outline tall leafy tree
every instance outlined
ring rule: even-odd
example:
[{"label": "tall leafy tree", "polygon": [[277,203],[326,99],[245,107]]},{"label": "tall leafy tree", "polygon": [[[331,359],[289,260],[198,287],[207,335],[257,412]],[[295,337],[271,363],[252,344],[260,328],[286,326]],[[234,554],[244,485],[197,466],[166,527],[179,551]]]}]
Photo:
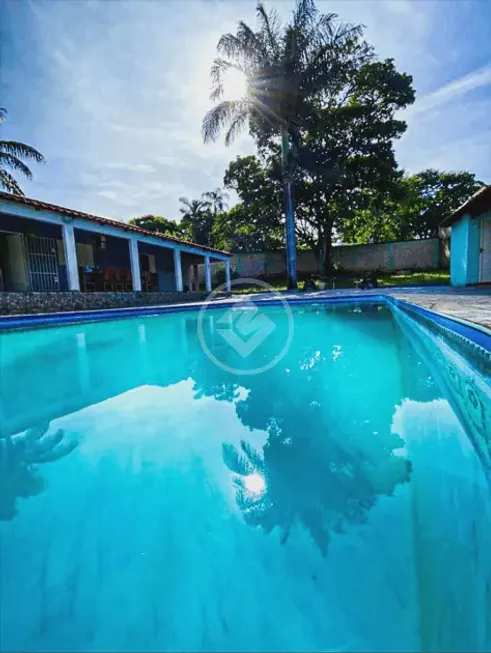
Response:
[{"label": "tall leafy tree", "polygon": [[[271,138],[280,143],[284,194],[288,285],[293,288],[297,286],[295,223],[293,192],[294,159],[291,146],[297,141],[304,127],[304,121],[314,108],[322,105],[326,84],[334,85],[342,73],[342,60],[346,50],[365,49],[359,41],[362,27],[340,23],[335,14],[320,14],[313,0],[297,0],[291,20],[283,28],[274,10],[268,13],[261,1],[257,6],[257,29],[253,29],[241,21],[235,34],[224,34],[216,45],[219,56],[214,62],[211,72],[213,87],[211,98],[219,103],[205,115],[202,127],[204,142],[216,140],[223,128],[227,128],[224,141],[228,145],[239,132],[247,126],[260,145]],[[247,94],[236,101],[223,100],[225,75],[230,69],[239,71],[245,75],[247,83]]]},{"label": "tall leafy tree", "polygon": [[416,174],[405,177],[401,182],[402,188],[400,193],[399,212],[397,216],[411,238],[424,238],[437,237],[440,224],[442,220],[453,212],[482,186],[483,182],[476,180],[475,175],[469,172],[440,171],[433,169],[426,169]]},{"label": "tall leafy tree", "polygon": [[[0,140],[0,188],[17,195],[25,195],[17,181],[10,171],[17,172],[30,179],[34,178],[32,172],[23,160],[34,161],[40,163],[44,163],[45,159],[43,155],[33,147],[20,142],[8,140]],[[7,112],[4,108],[0,108],[0,124],[4,123]]]},{"label": "tall leafy tree", "polygon": [[340,229],[340,234],[346,243],[364,243],[437,237],[439,233],[439,226],[443,219],[454,211],[484,184],[476,179],[475,175],[469,172],[440,171],[433,169],[428,169],[412,175],[399,174],[392,184],[386,188],[386,192],[371,196],[363,206],[358,207],[344,223]]},{"label": "tall leafy tree", "polygon": [[256,212],[253,207],[240,203],[233,207],[229,211],[218,214],[214,220],[212,231],[212,243],[214,247],[235,252],[253,252],[279,250],[284,246],[284,228],[277,214],[267,214],[262,211]]},{"label": "tall leafy tree", "polygon": [[396,70],[393,60],[378,61],[372,49],[366,48],[353,53],[347,49],[340,83],[330,84],[326,89],[326,105],[311,114],[297,152],[304,172],[297,199],[307,205],[297,229],[303,239],[312,249],[318,258],[320,271],[328,275],[331,271],[331,253],[334,234],[341,232],[344,224],[355,212],[384,196],[400,175],[395,158],[393,142],[404,133],[407,125],[396,117],[398,111],[414,101],[414,91],[411,77]]},{"label": "tall leafy tree", "polygon": [[224,177],[224,185],[237,193],[241,201],[228,212],[218,215],[213,228],[215,242],[220,240],[222,248],[236,251],[261,251],[281,249],[284,245],[284,222],[281,205],[281,169],[277,170],[275,178],[271,177],[269,167],[261,160],[265,157],[247,156],[237,158],[229,164]]},{"label": "tall leafy tree", "polygon": [[185,237],[187,233],[186,229],[181,224],[163,217],[150,214],[145,215],[129,220],[129,224],[148,230],[175,237]]}]

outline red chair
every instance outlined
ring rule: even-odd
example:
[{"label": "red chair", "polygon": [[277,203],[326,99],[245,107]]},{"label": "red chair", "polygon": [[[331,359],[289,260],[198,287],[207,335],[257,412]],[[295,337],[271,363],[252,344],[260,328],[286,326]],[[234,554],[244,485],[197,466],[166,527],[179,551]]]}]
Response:
[{"label": "red chair", "polygon": [[132,276],[130,268],[126,268],[124,273],[125,289],[127,291],[131,292],[133,289]]},{"label": "red chair", "polygon": [[113,272],[112,268],[104,268],[103,273],[103,285],[104,291],[114,291],[114,285]]},{"label": "red chair", "polygon": [[122,280],[122,276],[121,271],[118,267],[113,270],[115,284],[114,284],[116,292],[117,291],[124,291],[124,284]]}]

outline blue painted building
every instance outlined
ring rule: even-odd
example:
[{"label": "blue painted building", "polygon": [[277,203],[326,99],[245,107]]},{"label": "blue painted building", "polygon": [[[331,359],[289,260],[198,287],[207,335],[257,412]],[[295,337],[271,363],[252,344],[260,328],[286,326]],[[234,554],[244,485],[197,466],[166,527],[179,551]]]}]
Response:
[{"label": "blue painted building", "polygon": [[206,289],[211,292],[211,260],[224,264],[228,289],[230,286],[230,253],[146,230],[124,223],[0,191],[0,291],[9,292],[42,291],[137,291],[181,292],[185,290],[198,290],[197,265],[204,264]]},{"label": "blue painted building", "polygon": [[459,286],[474,285],[480,283],[491,283],[491,186],[484,186],[452,214],[442,222],[441,227],[451,227],[450,250],[450,278],[452,286]]}]

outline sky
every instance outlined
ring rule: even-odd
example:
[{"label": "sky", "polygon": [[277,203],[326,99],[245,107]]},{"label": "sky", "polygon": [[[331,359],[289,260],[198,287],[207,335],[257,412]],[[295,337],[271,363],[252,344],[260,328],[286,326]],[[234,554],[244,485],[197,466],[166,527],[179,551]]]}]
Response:
[{"label": "sky", "polygon": [[[202,193],[222,185],[225,168],[236,156],[254,153],[254,143],[246,133],[227,148],[222,142],[203,145],[200,130],[202,117],[211,104],[209,71],[220,34],[234,30],[239,19],[255,25],[255,0],[1,0],[3,23],[0,57],[0,105],[9,111],[0,137],[22,141],[37,147],[49,161],[45,167],[33,163],[34,181],[19,180],[27,196],[123,221],[148,213],[179,219],[179,196],[199,198]],[[320,11],[338,13],[343,20],[365,24],[365,36],[374,46],[380,58],[394,58],[398,70],[413,75],[417,101],[402,114],[409,127],[395,148],[400,166],[412,173],[430,167],[448,170],[469,170],[485,183],[491,183],[491,3],[484,0],[318,0]],[[265,2],[287,19],[294,0]]]}]

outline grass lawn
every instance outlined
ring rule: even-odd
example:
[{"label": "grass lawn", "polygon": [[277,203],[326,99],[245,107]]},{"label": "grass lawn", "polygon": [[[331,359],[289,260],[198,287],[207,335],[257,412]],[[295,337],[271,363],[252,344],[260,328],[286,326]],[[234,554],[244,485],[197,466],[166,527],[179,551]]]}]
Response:
[{"label": "grass lawn", "polygon": [[399,286],[414,285],[449,285],[449,270],[435,270],[437,271],[415,272],[403,275],[399,274],[384,275],[379,280],[380,285],[395,285]]},{"label": "grass lawn", "polygon": [[[380,286],[402,286],[449,285],[449,270],[435,270],[437,271],[418,272],[414,272],[406,274],[393,274],[381,273],[377,278]],[[339,276],[334,281],[334,288],[338,289],[349,288],[356,288],[355,280],[361,277],[352,278]],[[237,294],[265,292],[264,288],[257,286],[253,287],[247,286],[238,287],[234,286],[232,292]],[[287,289],[286,279],[281,278],[266,281],[275,291],[282,291]],[[303,289],[303,281],[299,281],[299,287]],[[328,288],[332,288],[332,283],[328,283]]]}]

